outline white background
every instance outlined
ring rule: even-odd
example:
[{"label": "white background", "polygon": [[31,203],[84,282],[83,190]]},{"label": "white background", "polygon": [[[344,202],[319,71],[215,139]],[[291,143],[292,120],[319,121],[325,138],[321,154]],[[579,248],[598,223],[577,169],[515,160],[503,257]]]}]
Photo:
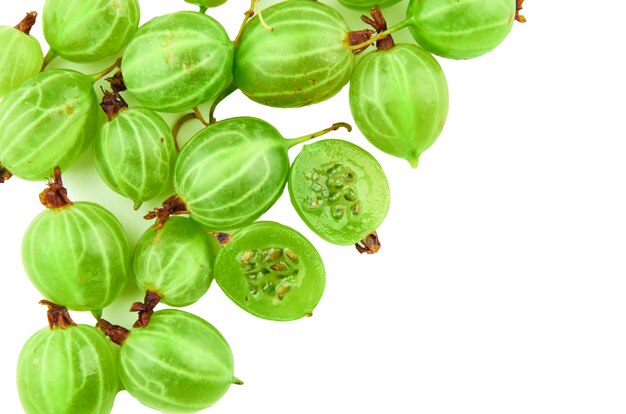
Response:
[{"label": "white background", "polygon": [[[384,164],[392,189],[392,210],[379,232],[384,246],[378,256],[359,256],[354,249],[328,245],[308,230],[293,210],[286,194],[264,218],[278,220],[299,230],[319,248],[327,267],[327,290],[313,317],[290,323],[265,322],[242,311],[226,298],[215,283],[202,300],[188,309],[213,323],[229,340],[236,360],[236,374],[246,385],[232,388],[208,413],[325,413],[532,414],[626,413],[626,135],[624,129],[626,82],[624,7],[620,2],[571,1],[530,1],[526,6],[527,25],[516,24],[510,36],[495,52],[481,58],[461,62],[439,59],[449,80],[450,110],[446,128],[436,144],[423,155],[418,170],[373,148],[358,132],[336,132],[333,137],[348,139],[371,151]],[[40,297],[21,268],[20,240],[31,219],[43,209],[36,196],[44,185],[14,179],[0,187],[1,274],[0,323],[0,384],[3,413],[21,413],[14,377],[18,353],[29,336],[46,325],[45,309],[36,304]],[[217,118],[251,114],[271,122],[286,136],[298,136],[338,121],[351,121],[346,89],[333,99],[309,108],[285,110],[260,107],[236,93],[218,107]],[[127,200],[116,195],[99,180],[88,153],[64,176],[71,199],[99,201],[124,222],[132,244],[148,226]],[[234,38],[248,0],[233,0],[212,12]],[[15,25],[28,10],[42,10],[43,0],[0,3],[0,24]],[[180,0],[141,0],[143,22],[159,14],[194,8]],[[104,316],[128,326],[134,317],[125,308],[142,294],[130,290]],[[137,414],[152,412],[121,392],[112,412]],[[401,20],[406,0],[386,14],[391,24]],[[353,28],[362,28],[357,13],[345,11]],[[109,61],[79,68],[91,73],[106,66]],[[94,323],[89,314],[72,313],[79,322]],[[31,32],[43,43],[40,23]],[[401,33],[395,40],[410,41],[409,33]],[[52,67],[77,67],[58,60]],[[186,127],[187,136],[200,125]]]}]

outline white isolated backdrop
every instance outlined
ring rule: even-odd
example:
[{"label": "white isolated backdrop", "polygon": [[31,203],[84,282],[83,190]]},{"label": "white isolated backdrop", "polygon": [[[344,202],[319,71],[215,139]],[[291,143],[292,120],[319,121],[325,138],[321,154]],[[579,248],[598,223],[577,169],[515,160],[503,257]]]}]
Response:
[{"label": "white isolated backdrop", "polygon": [[[288,224],[306,235],[320,250],[327,268],[327,290],[313,317],[289,323],[263,321],[245,313],[227,299],[215,283],[203,299],[187,309],[212,322],[227,337],[236,359],[236,374],[246,385],[233,387],[209,412],[217,414],[251,412],[279,414],[296,413],[563,414],[626,413],[626,203],[625,62],[623,19],[626,6],[618,2],[526,1],[527,25],[516,24],[510,36],[494,53],[469,61],[440,60],[449,81],[450,109],[447,125],[437,143],[423,155],[418,170],[377,150],[357,131],[331,134],[363,146],[381,161],[392,187],[392,207],[379,232],[384,248],[375,256],[360,256],[353,248],[333,246],[321,240],[301,222],[285,194],[263,218]],[[14,179],[0,187],[1,336],[0,381],[3,413],[22,412],[15,385],[15,368],[20,349],[30,335],[46,325],[45,309],[36,304],[41,297],[23,271],[20,258],[20,240],[31,219],[43,209],[36,196],[44,185]],[[236,92],[218,107],[217,118],[251,114],[269,121],[287,136],[298,136],[338,121],[352,122],[346,88],[331,100],[308,108],[284,110],[261,107]],[[160,200],[148,203],[138,212],[101,182],[87,153],[64,177],[72,200],[91,200],[106,206],[124,223],[132,244],[148,226],[140,217]],[[211,12],[234,38],[248,0],[232,0]],[[26,11],[43,9],[44,0],[1,1],[0,24],[15,25]],[[180,0],[141,0],[143,23],[154,16],[194,7]],[[125,309],[142,294],[130,288],[104,315],[115,323],[129,325],[135,317]],[[121,391],[112,412],[140,414],[153,412]],[[112,60],[82,67],[57,60],[51,67],[77,67],[92,74],[109,64]],[[401,20],[407,0],[386,12],[390,24]],[[362,28],[357,13],[342,8],[354,29]],[[90,314],[73,312],[76,321],[93,324]],[[39,21],[32,33],[45,45]],[[195,122],[184,129],[186,136],[201,127]],[[396,41],[411,41],[407,31],[396,36]],[[261,0],[266,6],[277,1]]]}]

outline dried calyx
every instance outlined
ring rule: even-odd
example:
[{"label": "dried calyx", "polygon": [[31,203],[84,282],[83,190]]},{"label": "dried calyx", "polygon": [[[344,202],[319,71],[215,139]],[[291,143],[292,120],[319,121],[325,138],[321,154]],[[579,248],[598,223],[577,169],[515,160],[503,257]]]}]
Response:
[{"label": "dried calyx", "polygon": [[516,7],[515,20],[521,23],[526,23],[526,19],[522,14],[521,16],[520,12],[523,8],[523,6],[524,0],[516,0]]},{"label": "dried calyx", "polygon": [[27,13],[23,20],[14,27],[26,34],[29,34],[31,29],[34,25],[36,21],[37,14],[36,10],[31,12]]},{"label": "dried calyx", "polygon": [[1,163],[0,166],[0,184],[3,183],[8,180],[12,177],[12,175]]},{"label": "dried calyx", "polygon": [[118,92],[110,92],[105,90],[101,87],[102,92],[104,94],[100,105],[103,110],[107,115],[109,122],[119,113],[124,110],[128,108],[128,104],[126,102]]},{"label": "dried calyx", "polygon": [[127,90],[127,88],[124,81],[122,72],[123,71],[119,70],[112,76],[104,79],[110,84],[110,85],[114,93],[119,93]]},{"label": "dried calyx", "polygon": [[159,302],[161,298],[159,294],[153,291],[148,290],[145,295],[144,302],[136,302],[131,305],[130,312],[139,312],[138,319],[133,326],[135,328],[139,328],[146,327],[149,323],[151,317],[154,312],[154,309]]},{"label": "dried calyx", "polygon": [[[365,15],[361,15],[361,20],[367,24],[373,27],[377,34],[380,34],[388,29],[387,23],[385,19],[379,6],[377,5],[370,10],[371,18]],[[396,46],[391,35],[389,35],[376,41],[376,46],[378,50],[388,50]]]},{"label": "dried calyx", "polygon": [[67,195],[67,189],[63,185],[60,167],[55,167],[53,176],[47,182],[48,187],[39,194],[40,202],[46,207],[52,209],[59,209],[73,204]]},{"label": "dried calyx", "polygon": [[376,231],[371,233],[364,239],[359,243],[355,244],[357,251],[362,254],[364,253],[369,254],[375,254],[380,250],[381,246],[379,239],[377,235]]},{"label": "dried calyx", "polygon": [[54,303],[47,300],[41,300],[39,304],[47,306],[48,308],[47,316],[50,329],[57,328],[65,329],[69,326],[76,326],[76,323],[72,320],[66,307],[58,305]]},{"label": "dried calyx", "polygon": [[225,245],[229,243],[232,239],[232,235],[227,233],[221,232],[212,232],[213,235],[221,245]]},{"label": "dried calyx", "polygon": [[171,215],[175,215],[190,214],[186,209],[185,203],[176,195],[173,195],[163,202],[163,208],[156,208],[145,215],[144,219],[148,220],[152,220],[156,218],[156,222],[153,230],[161,229],[165,223]]},{"label": "dried calyx", "polygon": [[96,327],[99,329],[113,342],[121,346],[126,339],[130,331],[123,327],[118,325],[114,325],[103,319],[97,321]]}]

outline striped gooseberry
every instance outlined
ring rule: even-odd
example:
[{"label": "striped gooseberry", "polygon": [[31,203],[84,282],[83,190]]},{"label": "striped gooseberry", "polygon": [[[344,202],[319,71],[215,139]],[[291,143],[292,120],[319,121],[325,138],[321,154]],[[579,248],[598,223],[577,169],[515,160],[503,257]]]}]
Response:
[{"label": "striped gooseberry", "polygon": [[62,183],[60,170],[56,167],[54,177],[48,182],[48,188],[40,194],[40,201],[48,208],[33,220],[26,231],[22,243],[22,259],[27,274],[34,285],[45,297],[70,309],[81,311],[98,311],[112,303],[125,285],[130,271],[130,248],[124,231],[118,220],[107,210],[97,204],[89,202],[71,202]]},{"label": "striped gooseberry", "polygon": [[92,86],[95,79],[71,70],[49,70],[41,73],[25,81],[17,88],[8,94],[0,104],[0,161],[8,171],[18,177],[29,180],[43,180],[50,176],[57,165],[66,170],[86,148],[90,144],[97,127],[98,115],[98,102]]},{"label": "striped gooseberry", "polygon": [[[210,125],[195,135],[182,149],[177,160],[174,175],[174,186],[177,197],[168,199],[164,204],[164,208],[172,213],[189,213],[191,218],[212,230],[232,230],[252,223],[270,208],[280,196],[286,184],[289,168],[288,148],[342,127],[351,129],[350,124],[338,123],[324,130],[298,138],[286,139],[270,124],[257,118],[247,117],[239,117],[224,120]],[[156,209],[146,218],[161,218],[164,209]]]},{"label": "striped gooseberry", "polygon": [[49,307],[48,315],[49,327],[40,330],[30,337],[23,347],[19,356],[17,370],[17,387],[22,406],[26,414],[52,413],[57,414],[110,414],[116,396],[120,388],[116,357],[113,348],[107,338],[97,329],[92,326],[74,324],[66,308],[47,301],[40,302]]},{"label": "striped gooseberry", "polygon": [[313,310],[321,299],[325,286],[325,271],[323,261],[314,246],[302,235],[293,229],[275,222],[258,222],[236,232],[229,243],[224,246],[218,255],[215,266],[215,278],[220,287],[233,302],[246,311],[260,318],[279,321],[289,321],[312,315]]},{"label": "striped gooseberry", "polygon": [[155,197],[163,191],[171,178],[177,154],[175,142],[170,129],[166,122],[156,112],[144,107],[129,107],[118,93],[105,92],[101,105],[107,114],[110,121],[100,126],[95,137],[93,148],[95,165],[100,176],[112,190],[134,201],[135,209],[139,208],[142,203]]},{"label": "striped gooseberry", "polygon": [[[406,159],[413,167],[417,167],[420,155],[433,144],[442,131],[448,112],[448,91],[446,78],[439,64],[427,51],[412,44],[395,45],[390,35],[378,43],[378,50],[363,57],[356,66],[350,85],[349,95],[351,112],[359,129],[372,144],[386,153]],[[386,25],[379,8],[372,13],[374,20],[370,22],[380,31],[384,31]]]},{"label": "striped gooseberry", "polygon": [[[299,107],[316,103],[326,100],[338,93],[349,81],[355,62],[354,52],[349,49],[350,41],[350,29],[341,15],[331,7],[320,2],[308,0],[290,0],[273,5],[263,10],[264,25],[258,15],[245,24],[235,50],[234,81],[244,94],[254,101],[266,105],[276,107]],[[271,27],[272,31],[268,31],[266,27]]]},{"label": "striped gooseberry", "polygon": [[219,244],[213,236],[205,232],[200,225],[188,218],[180,217],[173,217],[164,223],[162,227],[157,229],[150,227],[140,238],[135,248],[133,262],[136,284],[141,290],[154,292],[159,295],[159,300],[167,305],[179,307],[190,305],[202,297],[208,289],[213,279],[213,267],[216,255],[220,248]]},{"label": "striped gooseberry", "polygon": [[234,375],[234,362],[232,352],[227,342],[217,329],[201,318],[182,310],[167,309],[155,312],[145,321],[139,320],[130,331],[101,319],[97,326],[102,330],[115,342],[121,345],[118,365],[121,382],[127,391],[144,405],[163,412],[190,413],[197,412],[214,404],[225,394],[231,384],[243,384]]},{"label": "striped gooseberry", "polygon": [[35,37],[29,35],[30,30],[34,24],[37,14],[36,12],[30,12],[26,16],[16,27],[0,26],[0,43],[2,47],[0,51],[0,83],[0,98],[2,98],[24,81],[40,72],[43,62],[43,55],[41,47],[39,43]]},{"label": "striped gooseberry", "polygon": [[214,98],[230,83],[232,76],[233,52],[234,47],[223,27],[214,19],[202,13],[185,11],[157,17],[141,26],[123,54],[122,67],[126,86],[142,105],[154,110],[164,112],[183,112]]},{"label": "striped gooseberry", "polygon": [[139,0],[46,0],[43,15],[43,25],[44,35],[54,53],[70,61],[84,63],[91,62],[113,56],[124,48],[136,32],[140,17]]},{"label": "striped gooseberry", "polygon": [[398,3],[401,0],[379,0],[381,1],[373,0],[339,0],[339,3],[349,8],[357,10],[368,10],[376,5],[382,8],[391,6]]},{"label": "striped gooseberry", "polygon": [[379,246],[370,242],[377,241],[375,231],[384,219],[388,211],[390,202],[390,190],[384,171],[376,159],[362,148],[346,141],[331,139],[305,145],[294,161],[289,174],[289,191],[292,203],[299,215],[310,228],[325,240],[338,245],[349,245],[356,244],[360,252],[375,253]]}]

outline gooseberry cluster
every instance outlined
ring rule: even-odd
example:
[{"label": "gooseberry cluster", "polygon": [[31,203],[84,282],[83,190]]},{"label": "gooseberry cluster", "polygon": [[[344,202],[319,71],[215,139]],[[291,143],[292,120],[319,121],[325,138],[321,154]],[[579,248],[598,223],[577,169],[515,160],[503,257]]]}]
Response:
[{"label": "gooseberry cluster", "polygon": [[[181,308],[200,300],[215,279],[228,298],[254,316],[284,322],[311,315],[325,289],[325,266],[315,247],[296,230],[278,223],[257,221],[287,189],[294,208],[305,223],[324,240],[337,245],[355,245],[359,253],[376,253],[381,246],[376,231],[386,217],[390,203],[389,184],[380,163],[363,148],[343,140],[329,139],[304,146],[291,165],[287,151],[295,146],[350,125],[340,122],[320,131],[295,138],[284,138],[275,127],[258,118],[240,117],[216,121],[214,108],[236,89],[262,105],[289,109],[311,105],[331,98],[350,82],[349,104],[358,129],[376,147],[417,167],[420,155],[436,141],[444,126],[449,108],[446,77],[433,54],[450,59],[470,59],[489,52],[505,39],[515,20],[522,22],[521,0],[409,0],[406,19],[388,28],[380,8],[400,2],[391,0],[339,0],[347,7],[371,12],[361,18],[370,28],[352,31],[340,13],[318,0],[286,0],[260,11],[259,0],[252,0],[236,39],[231,41],[221,24],[207,14],[209,8],[221,6],[226,0],[185,0],[200,7],[198,12],[182,11],[154,18],[140,27],[139,0],[46,0],[43,12],[44,37],[52,49],[44,56],[37,40],[28,34],[38,14],[31,12],[15,27],[0,27],[0,183],[14,175],[25,180],[49,180],[38,198],[47,209],[34,219],[26,231],[22,246],[23,265],[32,283],[46,299],[49,327],[31,336],[20,355],[17,376],[20,397],[26,413],[109,413],[120,387],[154,410],[193,413],[214,404],[237,380],[231,348],[216,328],[200,318],[178,309],[154,310],[158,303]],[[98,203],[71,200],[60,176],[91,145],[95,167],[105,184],[133,202],[135,210],[173,184],[174,194],[144,217],[154,221],[131,251],[122,223]],[[139,315],[131,330],[102,319],[102,310],[111,304],[130,280],[146,293],[143,302],[133,303],[130,309]],[[119,56],[114,65],[90,76],[68,69],[45,70],[58,57],[73,62],[89,62]],[[176,138],[181,125],[195,118],[206,126],[180,148]],[[68,310],[93,312],[97,326],[75,325]],[[408,27],[417,44],[395,44],[391,33]],[[158,112],[182,114],[171,128]],[[93,84],[105,77],[111,86],[97,90]],[[206,117],[197,105],[214,102]],[[129,107],[124,95],[131,94],[140,105]],[[99,105],[108,119],[99,123]],[[375,44],[376,51],[357,57]]]}]

